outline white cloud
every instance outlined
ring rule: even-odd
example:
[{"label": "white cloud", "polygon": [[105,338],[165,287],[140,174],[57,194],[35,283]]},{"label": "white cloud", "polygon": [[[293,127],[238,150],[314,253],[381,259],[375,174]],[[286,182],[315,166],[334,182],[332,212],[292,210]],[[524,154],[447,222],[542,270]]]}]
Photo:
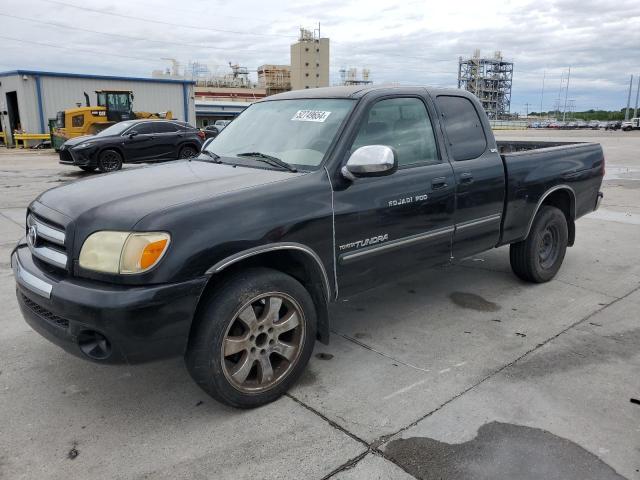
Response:
[{"label": "white cloud", "polygon": [[[183,62],[199,61],[222,73],[230,60],[253,69],[263,63],[289,63],[289,45],[295,38],[299,26],[310,26],[320,20],[323,35],[332,38],[331,78],[337,82],[340,67],[369,67],[374,81],[456,86],[457,57],[470,55],[477,47],[490,56],[497,49],[515,63],[512,111],[521,111],[526,102],[539,106],[543,72],[546,71],[545,109],[551,107],[559,89],[561,72],[571,65],[572,76],[569,97],[575,99],[577,108],[619,108],[625,104],[629,73],[640,74],[640,3],[636,0],[617,0],[614,9],[599,0],[491,0],[476,1],[311,0],[294,4],[287,2],[186,0],[179,3],[166,0],[112,1],[108,6],[101,0],[5,0],[2,14],[17,15],[34,21],[0,16],[0,40],[3,44],[0,70],[19,68],[113,74],[149,75],[152,70],[169,66],[163,58],[176,58]],[[84,9],[69,7],[63,3],[78,5]],[[139,17],[154,21],[141,21],[130,17]],[[23,43],[10,38],[42,44]]]}]

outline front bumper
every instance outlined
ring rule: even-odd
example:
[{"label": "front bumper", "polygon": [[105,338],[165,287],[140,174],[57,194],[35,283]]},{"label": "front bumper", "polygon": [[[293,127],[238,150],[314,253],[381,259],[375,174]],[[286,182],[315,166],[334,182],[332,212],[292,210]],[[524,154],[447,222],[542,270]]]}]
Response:
[{"label": "front bumper", "polygon": [[71,147],[66,147],[63,145],[59,152],[59,163],[64,165],[87,166],[95,166],[97,165],[95,157],[96,148],[88,148],[75,150]]},{"label": "front bumper", "polygon": [[[69,277],[56,277],[40,269],[26,246],[18,245],[11,255],[11,262],[14,273],[19,306],[26,321],[35,331],[72,354],[101,363],[136,363],[183,354],[187,345],[189,331],[198,301],[207,281],[206,277],[179,283],[136,287],[115,285]],[[92,355],[86,346],[89,340],[98,338],[107,340],[102,345],[109,355]]]}]

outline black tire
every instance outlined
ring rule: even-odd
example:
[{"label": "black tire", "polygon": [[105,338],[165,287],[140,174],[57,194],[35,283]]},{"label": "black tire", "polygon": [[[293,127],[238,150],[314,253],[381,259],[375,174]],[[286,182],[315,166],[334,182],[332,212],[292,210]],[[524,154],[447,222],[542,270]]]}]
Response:
[{"label": "black tire", "polygon": [[94,166],[79,166],[80,169],[86,172],[94,172],[96,169],[96,167]]},{"label": "black tire", "polygon": [[103,151],[99,154],[98,161],[98,169],[103,173],[111,172],[116,171],[121,169],[123,161],[121,154],[117,151],[112,149],[108,149]]},{"label": "black tire", "polygon": [[521,279],[529,282],[538,283],[548,282],[556,275],[563,262],[568,243],[568,229],[566,217],[561,210],[552,206],[543,206],[537,213],[528,236],[525,240],[510,245],[510,261],[513,272]]},{"label": "black tire", "polygon": [[[279,271],[263,268],[253,268],[234,273],[202,299],[190,335],[185,361],[188,371],[197,384],[212,397],[222,403],[239,408],[253,408],[272,402],[284,394],[293,385],[305,368],[312,352],[316,334],[316,310],[309,292],[295,279]],[[262,327],[248,328],[240,317],[249,307],[259,321],[266,325],[271,303],[269,299],[282,295],[288,298],[275,308],[276,318],[285,320],[274,324],[276,329],[270,328],[268,338]],[[287,319],[292,317],[289,306],[293,306],[300,321],[295,330],[278,333],[278,325],[283,325]],[[278,352],[277,348],[283,341],[285,345],[297,345],[295,354],[290,361]],[[225,346],[233,339],[248,343],[251,348],[233,349],[238,353],[226,354]],[[244,369],[248,376],[241,380],[242,384],[234,383],[233,376],[249,362],[250,367]],[[273,377],[264,382],[265,377],[262,367],[265,357],[272,368],[271,373]],[[265,354],[263,347],[277,349]],[[256,302],[251,301],[261,296],[267,297]],[[232,329],[240,327],[240,331],[232,334]],[[293,335],[283,339],[289,332]]]},{"label": "black tire", "polygon": [[190,145],[186,145],[181,148],[179,152],[178,158],[181,159],[186,159],[194,157],[198,155],[198,151],[195,147]]}]

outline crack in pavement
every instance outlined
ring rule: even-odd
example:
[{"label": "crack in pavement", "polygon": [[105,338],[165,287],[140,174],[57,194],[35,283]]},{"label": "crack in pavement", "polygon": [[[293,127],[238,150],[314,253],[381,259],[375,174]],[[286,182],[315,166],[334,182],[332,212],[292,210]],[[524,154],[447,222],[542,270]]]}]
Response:
[{"label": "crack in pavement", "polygon": [[427,373],[431,371],[430,370],[399,360],[383,352],[379,351],[368,345],[364,343],[345,334],[338,332],[334,330],[331,330],[331,334],[332,333],[341,337],[366,349],[386,358],[403,365],[416,370]]},{"label": "crack in pavement", "polygon": [[24,228],[24,225],[14,220],[5,214],[1,211],[0,212],[0,216],[17,225],[21,228]]},{"label": "crack in pavement", "polygon": [[[613,305],[623,300],[640,290],[640,285],[621,297],[617,297],[613,300],[566,327],[554,335],[539,343],[512,361],[495,370],[452,397],[434,409],[421,416],[409,424],[392,433],[381,436],[369,443],[367,442],[296,397],[289,393],[285,394],[290,398],[304,408],[318,416],[330,425],[366,447],[365,451],[357,456],[343,463],[322,479],[326,480],[340,472],[352,468],[370,452],[381,457],[394,464],[413,477],[417,478],[393,459],[388,456],[379,448],[393,437],[415,426],[422,421],[445,407],[454,401],[522,360],[557,338],[578,326]],[[397,361],[387,354],[375,350],[356,340],[332,330],[332,332],[359,346],[392,360]],[[424,371],[424,369],[400,362],[411,368],[417,368]]]}]

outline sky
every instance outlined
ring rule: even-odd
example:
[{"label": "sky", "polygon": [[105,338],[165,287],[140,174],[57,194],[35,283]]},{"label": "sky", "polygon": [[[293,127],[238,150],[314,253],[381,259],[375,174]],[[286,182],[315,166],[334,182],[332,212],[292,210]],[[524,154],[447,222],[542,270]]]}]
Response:
[{"label": "sky", "polygon": [[[477,48],[487,57],[499,50],[506,60],[514,62],[514,73],[511,112],[551,110],[560,96],[564,105],[566,76],[570,68],[568,99],[578,111],[594,108],[617,109],[626,106],[630,75],[640,76],[640,0],[484,0],[426,1],[404,0],[300,0],[293,2],[250,0],[156,0],[3,0],[0,15],[0,70],[26,69],[118,75],[149,76],[153,70],[168,68],[172,57],[184,64],[195,61],[208,65],[213,72],[228,73],[229,61],[249,68],[255,81],[259,64],[289,64],[289,45],[296,40],[300,27],[316,28],[319,21],[322,36],[330,38],[331,59],[330,70],[331,84],[340,82],[340,68],[368,68],[375,83],[414,84],[456,88],[458,56],[470,57]],[[635,104],[636,86],[634,82],[631,104]]]}]

